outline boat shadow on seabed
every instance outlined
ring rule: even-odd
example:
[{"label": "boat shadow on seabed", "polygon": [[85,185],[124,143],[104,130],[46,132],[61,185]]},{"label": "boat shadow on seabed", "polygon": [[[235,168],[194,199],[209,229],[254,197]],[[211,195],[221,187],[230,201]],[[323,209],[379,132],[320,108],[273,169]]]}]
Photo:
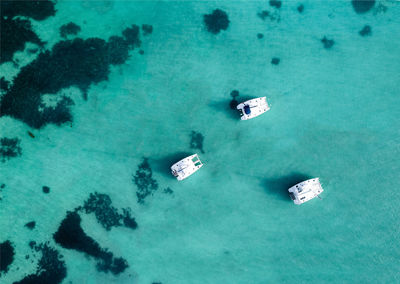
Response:
[{"label": "boat shadow on seabed", "polygon": [[293,173],[283,176],[276,178],[270,178],[262,180],[262,186],[265,187],[266,193],[274,195],[278,198],[276,199],[282,200],[291,201],[288,191],[289,188],[301,182],[312,178],[311,176],[300,173],[294,172]]}]

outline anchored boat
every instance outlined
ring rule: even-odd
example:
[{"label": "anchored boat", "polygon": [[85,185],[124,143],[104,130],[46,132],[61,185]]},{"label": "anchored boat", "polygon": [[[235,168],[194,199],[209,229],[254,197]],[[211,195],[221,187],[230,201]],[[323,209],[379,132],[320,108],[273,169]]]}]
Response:
[{"label": "anchored boat", "polygon": [[203,165],[199,158],[197,154],[194,154],[179,161],[173,165],[171,167],[171,171],[173,175],[178,179],[176,180],[182,180],[188,177],[194,173],[202,167]]},{"label": "anchored boat", "polygon": [[246,120],[251,119],[260,115],[268,111],[270,108],[266,100],[266,97],[260,97],[243,102],[238,105],[237,104],[237,108],[241,113],[241,120]]},{"label": "anchored boat", "polygon": [[319,180],[319,178],[314,178],[302,182],[295,185],[288,189],[290,197],[294,202],[294,203],[299,205],[316,197],[320,198],[319,194],[323,192],[323,189]]}]

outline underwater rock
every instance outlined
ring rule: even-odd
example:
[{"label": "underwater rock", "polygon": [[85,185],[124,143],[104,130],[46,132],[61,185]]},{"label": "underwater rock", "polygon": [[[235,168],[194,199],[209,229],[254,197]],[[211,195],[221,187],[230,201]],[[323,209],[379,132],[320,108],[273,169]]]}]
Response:
[{"label": "underwater rock", "polygon": [[265,36],[261,33],[258,33],[257,36],[258,39],[261,39]]},{"label": "underwater rock", "polygon": [[204,153],[203,147],[204,137],[200,132],[192,131],[191,134],[190,148],[194,149],[198,149],[202,152],[200,153]]},{"label": "underwater rock", "polygon": [[153,27],[152,25],[144,24],[142,26],[143,35],[145,36],[152,33],[153,31]]},{"label": "underwater rock", "polygon": [[81,221],[81,218],[77,212],[72,212],[68,211],[65,219],[61,223],[57,231],[53,236],[56,243],[67,249],[72,249],[85,254],[85,255],[93,257],[97,262],[96,267],[99,271],[106,272],[110,272],[116,275],[124,271],[129,266],[126,260],[122,258],[114,258],[113,254],[106,249],[101,248],[99,244],[85,233],[80,225]]},{"label": "underwater rock", "polygon": [[334,40],[328,39],[325,35],[323,39],[321,39],[321,43],[322,42],[325,49],[329,49],[333,47],[334,43],[335,43]]},{"label": "underwater rock", "polygon": [[173,194],[173,190],[169,187],[166,188],[162,191],[167,194]]},{"label": "underwater rock", "polygon": [[132,25],[131,28],[126,28],[122,33],[126,41],[131,48],[138,47],[140,47],[141,43],[139,36],[139,26],[135,25]]},{"label": "underwater rock", "polygon": [[5,188],[6,185],[4,184],[5,183],[1,184],[0,188],[2,189]]},{"label": "underwater rock", "polygon": [[301,4],[297,7],[298,12],[301,13],[304,11],[304,6],[305,5]]},{"label": "underwater rock", "polygon": [[77,35],[81,30],[80,26],[72,22],[68,22],[70,23],[61,26],[60,29],[60,33],[61,37],[66,38],[68,34],[69,35]]},{"label": "underwater rock", "polygon": [[36,246],[36,242],[34,241],[30,241],[29,243],[29,247],[32,249]]},{"label": "underwater rock", "polygon": [[55,2],[47,0],[32,0],[28,1],[2,0],[0,4],[1,17],[7,16],[8,18],[12,18],[15,16],[23,16],[31,18],[40,21],[45,19],[51,16],[54,16],[56,12],[55,7]]},{"label": "underwater rock", "polygon": [[365,13],[369,11],[373,8],[375,4],[375,0],[352,0],[352,4],[353,8],[357,14],[361,14]]},{"label": "underwater rock", "polygon": [[144,53],[144,51],[143,50],[139,50],[139,54],[143,55]]},{"label": "underwater rock", "polygon": [[47,186],[43,186],[42,189],[43,192],[47,194],[50,192],[50,188]]},{"label": "underwater rock", "polygon": [[140,44],[137,25],[123,31],[126,40],[120,37],[111,37],[109,42],[96,38],[67,40],[56,43],[51,50],[40,53],[36,59],[22,68],[15,78],[11,87],[1,98],[0,107],[0,116],[5,115],[21,120],[33,128],[40,128],[50,123],[58,125],[72,121],[72,116],[69,109],[73,104],[73,100],[63,95],[55,107],[44,107],[41,98],[43,94],[55,94],[62,89],[72,86],[78,87],[86,97],[91,84],[107,80],[110,71],[109,64],[122,64],[128,57],[128,50]]},{"label": "underwater rock", "polygon": [[207,29],[210,33],[217,34],[222,30],[227,30],[228,27],[230,22],[228,18],[228,17],[227,13],[219,9],[215,9],[212,14],[207,14],[203,15],[204,22],[206,26]]},{"label": "underwater rock", "polygon": [[61,283],[63,279],[67,276],[67,269],[62,255],[56,250],[48,245],[47,243],[36,246],[36,245],[31,246],[37,251],[40,251],[42,255],[37,265],[35,273],[28,275],[21,280],[13,283],[16,284],[24,284],[47,283],[51,284]]},{"label": "underwater rock", "polygon": [[278,65],[280,62],[280,58],[274,57],[273,59],[272,57],[271,64],[276,65]]},{"label": "underwater rock", "polygon": [[129,209],[123,209],[123,214],[118,213],[117,209],[111,205],[112,201],[108,195],[95,192],[90,194],[89,199],[84,202],[83,209],[86,214],[94,213],[98,222],[108,231],[113,227],[125,225],[127,227],[133,229],[137,228],[137,224],[135,218],[131,217],[131,213]]},{"label": "underwater rock", "polygon": [[4,79],[6,78],[2,77],[0,79],[0,91],[8,91],[10,83],[6,80]]},{"label": "underwater rock", "polygon": [[138,203],[143,204],[145,199],[148,195],[152,195],[154,191],[158,190],[158,184],[156,180],[152,177],[152,170],[148,162],[148,158],[144,158],[142,163],[139,165],[138,169],[133,177],[132,181],[134,182],[137,187],[136,196],[137,194],[137,199]]},{"label": "underwater rock", "polygon": [[1,18],[0,25],[1,34],[0,51],[0,63],[12,61],[14,54],[18,51],[23,51],[27,42],[30,42],[42,46],[44,44],[39,38],[32,30],[32,26],[29,20],[18,19],[13,19],[9,17],[7,18]]},{"label": "underwater rock", "polygon": [[365,36],[370,36],[372,34],[372,30],[370,26],[369,25],[365,25],[362,30],[359,31],[359,34],[364,37]]},{"label": "underwater rock", "polygon": [[14,248],[12,244],[9,240],[6,241],[0,244],[0,276],[8,272],[10,264],[13,262],[14,258],[15,252]]},{"label": "underwater rock", "polygon": [[22,152],[21,150],[20,143],[20,139],[16,138],[10,138],[4,137],[0,139],[0,156],[2,160],[2,162],[4,162],[9,159],[15,157],[20,156]]},{"label": "underwater rock", "polygon": [[237,90],[232,90],[230,94],[234,99],[236,97],[239,96],[239,91]]},{"label": "underwater rock", "polygon": [[26,222],[25,227],[26,227],[30,229],[31,230],[35,228],[36,222],[34,221],[32,221],[27,223]]},{"label": "underwater rock", "polygon": [[278,9],[280,9],[282,4],[282,1],[278,0],[270,0],[269,3],[269,5]]}]

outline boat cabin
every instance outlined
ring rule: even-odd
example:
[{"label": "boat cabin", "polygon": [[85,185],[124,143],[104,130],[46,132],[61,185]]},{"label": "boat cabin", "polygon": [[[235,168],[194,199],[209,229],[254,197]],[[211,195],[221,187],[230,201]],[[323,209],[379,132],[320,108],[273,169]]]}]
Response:
[{"label": "boat cabin", "polygon": [[171,167],[171,172],[179,181],[184,179],[188,177],[201,168],[203,165],[199,158],[197,154],[194,154],[179,161],[173,165]]},{"label": "boat cabin", "polygon": [[295,185],[288,189],[289,193],[290,196],[294,203],[299,205],[316,197],[320,198],[319,194],[323,192],[323,189],[319,180],[319,178],[314,178],[302,182]]}]

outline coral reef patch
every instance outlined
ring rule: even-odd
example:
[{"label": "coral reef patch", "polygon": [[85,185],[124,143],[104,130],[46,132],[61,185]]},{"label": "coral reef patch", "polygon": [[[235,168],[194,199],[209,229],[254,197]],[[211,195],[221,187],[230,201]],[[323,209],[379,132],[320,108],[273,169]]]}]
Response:
[{"label": "coral reef patch", "polygon": [[16,284],[25,284],[48,283],[57,284],[62,282],[67,275],[67,269],[62,255],[58,251],[51,247],[50,247],[48,243],[37,245],[33,242],[30,247],[33,248],[38,252],[41,252],[42,255],[37,265],[35,273],[28,275],[21,280],[13,283]]},{"label": "coral reef patch", "polygon": [[158,188],[158,182],[153,178],[152,174],[152,170],[149,163],[147,158],[143,158],[143,162],[139,165],[138,169],[133,177],[132,181],[133,181],[137,188],[136,194],[138,203],[143,204],[145,199],[148,195],[152,195]]},{"label": "coral reef patch", "polygon": [[351,1],[354,11],[358,14],[362,14],[367,12],[371,10],[374,6],[376,1],[374,0],[353,0]]},{"label": "coral reef patch", "polygon": [[61,37],[65,38],[69,35],[77,35],[81,30],[80,26],[72,22],[68,22],[70,23],[61,26],[60,29],[60,33]]},{"label": "coral reef patch", "polygon": [[76,250],[88,256],[92,257],[97,261],[96,268],[102,272],[110,272],[115,275],[122,273],[128,266],[128,264],[126,260],[122,258],[115,258],[113,254],[106,249],[101,248],[99,244],[85,233],[81,226],[81,218],[77,212],[72,212],[68,211],[66,217],[62,221],[56,233],[54,233],[53,237],[56,243],[62,246],[63,248]]},{"label": "coral reef patch", "polygon": [[228,17],[227,13],[222,10],[218,9],[215,9],[211,14],[207,14],[203,15],[203,19],[206,26],[207,31],[213,34],[218,34],[222,30],[227,30],[228,27],[230,22],[228,18]]},{"label": "coral reef patch", "polygon": [[20,139],[16,138],[10,138],[4,137],[0,139],[0,157],[3,163],[4,162],[10,159],[21,155],[22,151],[20,145]]},{"label": "coral reef patch", "polygon": [[26,227],[31,230],[35,228],[36,224],[36,222],[34,221],[32,221],[27,223],[26,222],[25,227]]},{"label": "coral reef patch", "polygon": [[15,251],[12,243],[8,240],[0,244],[0,276],[8,272],[10,266],[14,259]]},{"label": "coral reef patch", "polygon": [[87,214],[94,213],[98,222],[108,231],[113,227],[120,226],[125,226],[129,228],[133,229],[137,228],[137,224],[135,218],[131,217],[131,211],[128,209],[124,209],[122,214],[118,212],[117,208],[113,207],[111,199],[108,195],[96,192],[90,194],[89,198],[85,201],[82,210]]}]

